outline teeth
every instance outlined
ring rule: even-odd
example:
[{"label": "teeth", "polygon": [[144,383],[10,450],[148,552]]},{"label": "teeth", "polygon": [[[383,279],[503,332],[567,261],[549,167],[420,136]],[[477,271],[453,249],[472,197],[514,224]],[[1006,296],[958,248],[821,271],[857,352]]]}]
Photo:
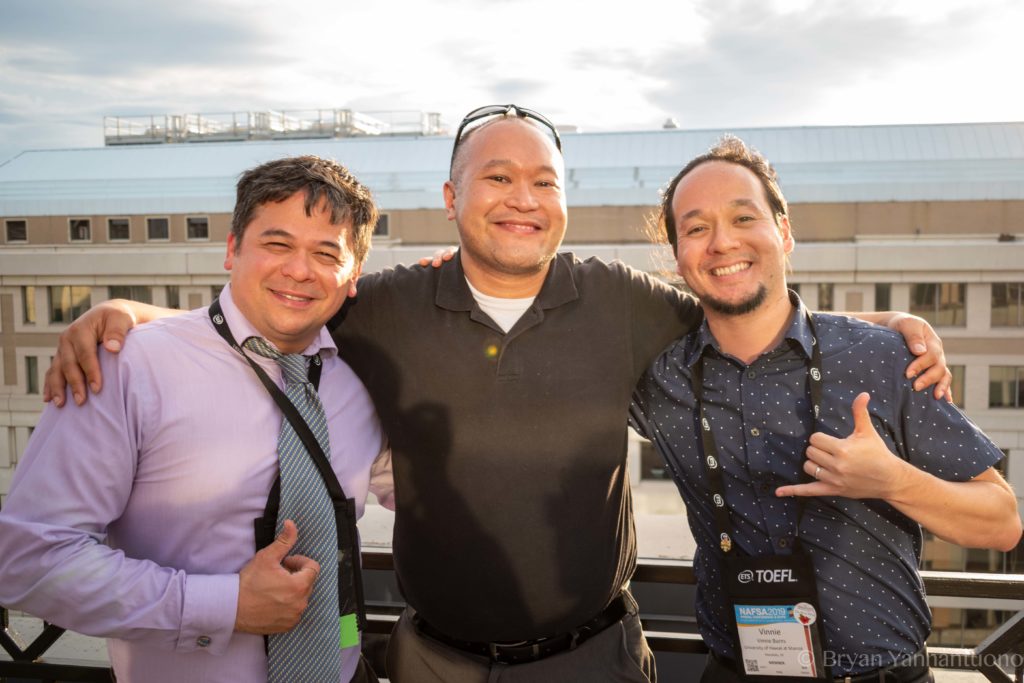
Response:
[{"label": "teeth", "polygon": [[743,262],[731,266],[712,269],[712,274],[718,276],[728,275],[740,272],[749,268],[751,263],[747,262]]},{"label": "teeth", "polygon": [[310,301],[309,297],[301,297],[287,294],[279,292],[279,295],[287,299],[295,301],[301,302]]},{"label": "teeth", "polygon": [[534,226],[530,225],[514,223],[503,223],[502,225],[506,228],[518,232],[533,232],[537,230]]}]

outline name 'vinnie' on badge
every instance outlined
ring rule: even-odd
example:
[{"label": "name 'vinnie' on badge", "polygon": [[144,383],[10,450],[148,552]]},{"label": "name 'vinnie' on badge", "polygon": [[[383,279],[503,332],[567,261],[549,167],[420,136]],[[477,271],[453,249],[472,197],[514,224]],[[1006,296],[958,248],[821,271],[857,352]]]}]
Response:
[{"label": "name 'vinnie' on badge", "polygon": [[736,623],[745,673],[749,675],[815,677],[819,676],[814,655],[814,634],[811,627],[817,620],[817,611],[810,603],[801,602],[794,604],[768,605],[734,605]]}]

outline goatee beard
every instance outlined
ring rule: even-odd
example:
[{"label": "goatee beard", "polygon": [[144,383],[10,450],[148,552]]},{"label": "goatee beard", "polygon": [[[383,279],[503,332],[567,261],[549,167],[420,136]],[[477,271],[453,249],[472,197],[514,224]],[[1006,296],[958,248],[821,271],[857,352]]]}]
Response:
[{"label": "goatee beard", "polygon": [[757,291],[750,297],[743,301],[736,303],[722,301],[710,296],[703,296],[699,297],[700,302],[704,307],[722,315],[737,316],[746,314],[753,311],[763,304],[767,296],[767,289],[764,284],[760,284]]}]

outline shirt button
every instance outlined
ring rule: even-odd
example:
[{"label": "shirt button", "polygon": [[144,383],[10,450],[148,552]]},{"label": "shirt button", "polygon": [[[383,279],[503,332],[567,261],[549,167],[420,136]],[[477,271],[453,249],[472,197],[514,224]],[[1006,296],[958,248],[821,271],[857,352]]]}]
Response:
[{"label": "shirt button", "polygon": [[789,545],[788,539],[784,538],[780,538],[779,540],[778,538],[777,544],[780,549],[784,549],[788,547]]},{"label": "shirt button", "polygon": [[209,646],[212,641],[210,637],[204,635],[197,638],[196,642],[197,646],[201,648],[205,648]]},{"label": "shirt button", "polygon": [[755,437],[759,436],[760,432],[758,428],[755,427],[750,429],[750,434]]},{"label": "shirt button", "polygon": [[751,370],[749,370],[746,374],[747,378],[752,380],[756,378],[757,375],[755,371]]}]

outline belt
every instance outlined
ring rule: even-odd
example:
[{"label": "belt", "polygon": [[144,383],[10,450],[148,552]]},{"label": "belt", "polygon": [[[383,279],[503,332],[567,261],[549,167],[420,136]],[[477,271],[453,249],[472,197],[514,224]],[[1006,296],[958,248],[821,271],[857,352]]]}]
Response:
[{"label": "belt", "polygon": [[567,633],[545,638],[504,643],[465,641],[450,637],[432,626],[417,614],[412,617],[413,625],[419,633],[448,646],[472,654],[485,657],[496,663],[517,664],[532,662],[566,651],[574,649],[584,642],[623,618],[627,612],[626,597],[621,593],[599,614],[587,622]]},{"label": "belt", "polygon": [[[921,665],[897,664],[890,667],[886,667],[863,673],[841,676],[831,679],[836,683],[914,683],[921,680],[930,680],[927,676],[930,670],[927,664]],[[712,656],[717,663],[735,672],[739,671],[734,660],[718,656],[712,652]],[[922,649],[919,653],[906,658],[905,661],[927,661],[926,649]],[[791,679],[812,681],[813,679]],[[780,680],[791,680],[787,679],[780,678]]]}]

